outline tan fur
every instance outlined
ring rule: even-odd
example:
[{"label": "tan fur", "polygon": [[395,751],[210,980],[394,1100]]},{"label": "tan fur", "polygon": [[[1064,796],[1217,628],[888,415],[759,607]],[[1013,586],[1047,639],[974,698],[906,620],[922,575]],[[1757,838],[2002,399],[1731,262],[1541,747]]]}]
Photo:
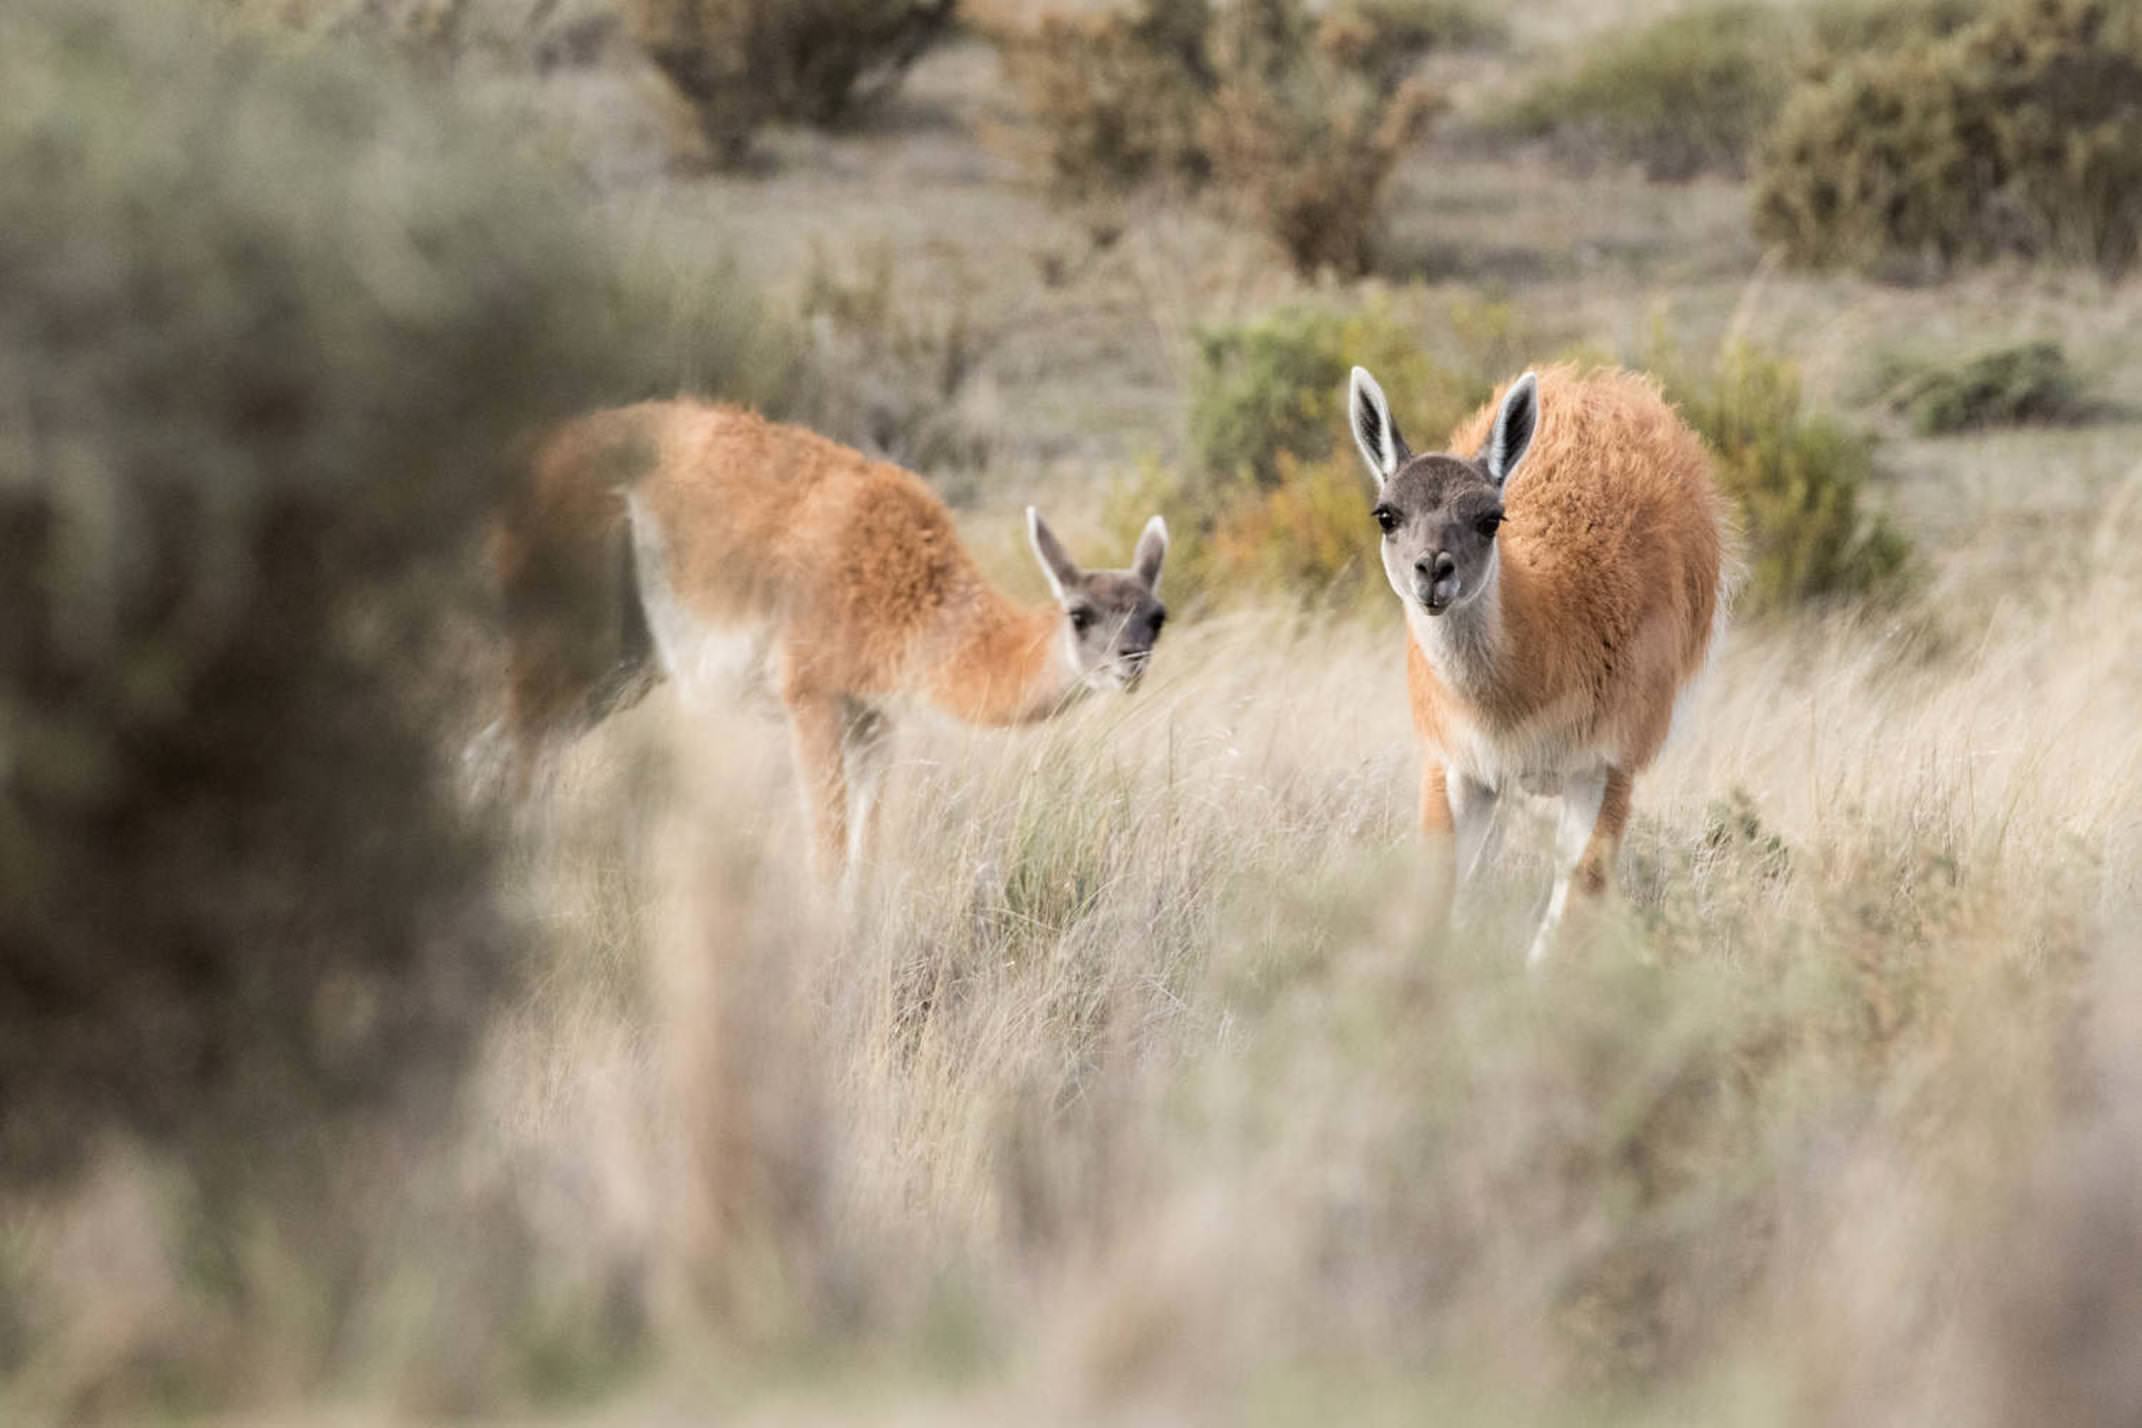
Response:
[{"label": "tan fur", "polygon": [[[1453,823],[1447,779],[1462,769],[1497,793],[1512,779],[1554,789],[1565,776],[1593,765],[1605,766],[1605,794],[1573,870],[1577,892],[1603,894],[1629,810],[1632,779],[1654,760],[1671,726],[1677,695],[1705,665],[1724,588],[1727,548],[1725,512],[1704,446],[1646,377],[1614,369],[1584,373],[1558,365],[1540,371],[1538,432],[1504,496],[1505,519],[1498,536],[1500,635],[1486,681],[1463,694],[1438,675],[1414,630],[1407,641],[1409,698],[1429,764],[1423,787],[1423,828],[1447,860]],[[1508,386],[1452,433],[1448,450],[1467,456],[1482,449]]]},{"label": "tan fur", "polygon": [[[493,550],[509,599],[552,586],[584,606],[600,578],[585,573],[621,567],[623,541],[637,541],[637,578],[660,646],[665,594],[693,628],[764,643],[764,680],[787,708],[822,865],[837,872],[849,851],[851,764],[880,748],[892,707],[920,701],[971,724],[1008,725],[1048,717],[1084,687],[1063,653],[1063,609],[1014,603],[987,581],[961,543],[947,508],[918,476],[797,427],[728,406],[675,400],[598,413],[555,432],[536,454],[530,492],[505,523]],[[603,661],[568,655],[571,639],[538,611],[515,620],[509,720],[523,754],[567,719]]]},{"label": "tan fur", "polygon": [[[1547,716],[1568,739],[1611,751],[1614,763],[1634,775],[1650,763],[1664,741],[1679,688],[1704,666],[1725,558],[1723,508],[1703,445],[1646,377],[1614,369],[1583,374],[1564,364],[1539,371],[1541,420],[1522,468],[1506,497],[1499,547],[1503,647],[1492,689],[1468,700],[1439,681],[1410,639],[1409,684],[1417,727],[1432,749],[1441,754],[1457,724],[1507,734]],[[1506,388],[1454,430],[1447,449],[1469,454],[1482,446]]]}]

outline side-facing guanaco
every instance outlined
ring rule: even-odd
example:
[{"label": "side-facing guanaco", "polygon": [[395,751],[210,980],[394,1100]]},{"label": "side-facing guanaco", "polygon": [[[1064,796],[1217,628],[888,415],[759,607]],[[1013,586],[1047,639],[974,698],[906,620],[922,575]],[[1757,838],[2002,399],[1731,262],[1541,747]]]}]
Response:
[{"label": "side-facing guanaco", "polygon": [[[1091,690],[1133,688],[1144,673],[1167,616],[1158,595],[1168,531],[1157,514],[1145,527],[1128,570],[1082,570],[1032,507],[1027,534],[1054,598],[1043,605],[1021,605],[992,585],[963,546],[946,505],[914,474],[808,431],[734,407],[679,399],[599,412],[561,428],[536,450],[530,483],[495,530],[492,553],[505,601],[510,646],[505,731],[524,770],[549,736],[605,714],[645,690],[656,662],[691,704],[742,690],[769,689],[785,707],[821,870],[835,876],[869,849],[892,722],[904,707],[924,704],[972,725],[1012,725],[1049,718]],[[615,619],[625,638],[601,640]]]},{"label": "side-facing guanaco", "polygon": [[1632,784],[1664,744],[1680,698],[1719,639],[1726,604],[1727,528],[1707,449],[1647,378],[1629,372],[1556,366],[1517,377],[1451,435],[1449,453],[1416,455],[1407,448],[1376,379],[1357,366],[1350,389],[1351,428],[1376,484],[1382,564],[1406,614],[1409,699],[1424,753],[1420,814],[1441,899],[1491,855],[1498,799],[1515,788],[1561,797],[1555,884],[1530,955],[1536,961],[1548,951],[1572,890],[1592,898],[1605,893],[1631,805]]}]

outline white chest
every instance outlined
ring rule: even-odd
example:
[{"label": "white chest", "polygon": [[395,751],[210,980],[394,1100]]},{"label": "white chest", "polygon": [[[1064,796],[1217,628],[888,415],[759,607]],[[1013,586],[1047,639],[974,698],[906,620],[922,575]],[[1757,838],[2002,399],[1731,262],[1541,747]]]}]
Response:
[{"label": "white chest", "polygon": [[[1589,709],[1582,696],[1574,695],[1538,707],[1513,726],[1491,726],[1459,706],[1440,711],[1448,766],[1478,784],[1498,790],[1520,787],[1537,794],[1555,794],[1567,778],[1595,771],[1607,762],[1605,752],[1584,734]],[[1437,618],[1410,606],[1407,611],[1409,632],[1441,683],[1465,700],[1477,703],[1492,686],[1499,633],[1493,622],[1494,611],[1463,608]]]}]

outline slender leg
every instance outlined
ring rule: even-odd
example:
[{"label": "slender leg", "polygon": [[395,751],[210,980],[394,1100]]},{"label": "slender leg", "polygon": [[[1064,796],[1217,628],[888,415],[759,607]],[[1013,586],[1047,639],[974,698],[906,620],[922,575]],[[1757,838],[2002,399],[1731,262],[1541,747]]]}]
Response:
[{"label": "slender leg", "polygon": [[838,698],[791,690],[785,696],[790,720],[796,767],[812,831],[816,872],[827,881],[837,880],[842,874],[848,839],[847,791],[843,760],[844,729],[843,702]]},{"label": "slender leg", "polygon": [[1630,810],[1631,777],[1619,768],[1610,767],[1566,779],[1555,843],[1555,880],[1549,903],[1528,958],[1534,966],[1546,959],[1568,905],[1572,884],[1583,898],[1596,899],[1605,894],[1618,844]]},{"label": "slender leg", "polygon": [[1460,883],[1471,882],[1495,858],[1500,842],[1499,794],[1496,790],[1462,773],[1447,777],[1456,835],[1456,871]]},{"label": "slender leg", "polygon": [[849,791],[848,865],[846,875],[851,896],[861,894],[860,882],[868,875],[876,853],[880,818],[882,782],[890,751],[891,724],[884,715],[861,701],[849,700],[846,707],[843,735],[844,760]]},{"label": "slender leg", "polygon": [[1595,898],[1604,896],[1609,889],[1621,839],[1631,810],[1633,785],[1632,776],[1618,767],[1609,767],[1606,772],[1603,797],[1589,837],[1573,872],[1578,891]]}]

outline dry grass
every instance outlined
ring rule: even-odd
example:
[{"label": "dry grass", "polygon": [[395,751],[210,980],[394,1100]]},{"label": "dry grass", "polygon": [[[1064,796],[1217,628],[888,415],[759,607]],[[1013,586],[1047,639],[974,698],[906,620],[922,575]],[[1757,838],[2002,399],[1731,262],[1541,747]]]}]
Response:
[{"label": "dry grass", "polygon": [[[172,1269],[125,1271],[107,1293],[167,1286],[123,1321],[93,1286],[112,1244],[163,1265],[137,1188],[18,1235],[18,1272],[76,1284],[9,1405],[26,1414],[99,1401],[114,1332],[185,1361],[203,1336],[243,1341],[278,1371],[248,1381],[272,1408],[327,1372],[422,1415],[638,1381],[601,1419],[679,1413],[900,1421],[905,1401],[940,1419],[1297,1421],[1321,1405],[1492,1422],[1695,1404],[1705,1421],[1794,1422],[1848,1403],[1900,1420],[2005,1421],[1986,1396],[2057,1371],[2105,1422],[2136,1402],[2057,1316],[2095,1270],[2058,1223],[2023,1283],[2004,1226],[2077,1198],[2095,1235],[2138,1233],[2114,1170],[2139,1147],[2106,1078],[2129,1075],[2133,1025],[2097,992],[2131,939],[2142,761],[2132,649],[2142,473],[2135,474],[2040,607],[1959,612],[1943,655],[1920,632],[1835,621],[1749,633],[1730,647],[1688,732],[1641,788],[1623,901],[1584,952],[1532,982],[1517,958],[1541,876],[1536,829],[1514,828],[1511,867],[1446,939],[1422,924],[1408,831],[1414,770],[1392,628],[1250,613],[1179,630],[1148,689],[1021,737],[931,731],[900,749],[889,856],[867,901],[844,921],[802,884],[781,736],[770,722],[686,719],[662,697],[573,750],[528,833],[518,888],[553,930],[549,970],[498,1035],[450,1168],[378,1203],[382,1273],[328,1346],[303,1314],[258,1323]],[[255,1272],[290,1289],[302,1247],[259,1246]],[[2142,1327],[2130,1282],[2105,1288],[2109,1326]]]},{"label": "dry grass", "polygon": [[[578,1422],[1253,1422],[1708,1423],[2133,1421],[2142,1405],[2125,1348],[2142,1333],[2141,1046],[2142,680],[2135,427],[2111,423],[1886,446],[1871,494],[1926,554],[1924,586],[1895,612],[1794,617],[1735,630],[1683,737],[1639,788],[1621,901],[1583,952],[1534,982],[1519,961],[1546,872],[1532,819],[1511,830],[1509,867],[1444,939],[1421,923],[1399,632],[1386,606],[1340,624],[1257,608],[1175,626],[1141,693],[1017,735],[924,729],[899,747],[885,866],[851,916],[803,882],[800,820],[779,725],[745,713],[685,714],[663,693],[567,752],[521,833],[504,892],[545,931],[524,998],[496,1026],[445,1152],[389,1144],[351,1162],[335,1217],[242,1227],[204,1256],[201,1207],[160,1168],[115,1149],[79,1198],[0,1212],[0,1420],[129,1422],[221,1406],[274,1422],[540,1415]],[[602,74],[557,80],[544,102],[588,118],[570,145],[605,152],[606,204],[655,210],[785,301],[824,263],[857,272],[886,244],[902,310],[919,324],[966,312],[991,333],[960,385],[959,416],[991,439],[962,524],[1032,594],[1013,513],[1039,496],[1079,548],[1112,468],[1181,443],[1192,332],[1299,295],[1303,285],[1241,234],[1187,209],[1136,215],[1117,245],[1092,249],[974,135],[1015,109],[985,48],[962,43],[920,65],[881,134],[773,136],[774,173],[676,184],[626,154],[623,90]],[[1834,406],[1892,332],[1959,349],[2023,330],[2060,335],[2117,404],[2142,400],[2134,294],[2077,276],[1993,272],[1929,291],[1785,274],[1751,292],[1744,191],[1706,180],[1680,191],[1436,149],[1400,171],[1391,206],[1427,306],[1495,284],[1565,340],[1641,351],[1665,305],[1686,351],[1738,333],[1801,360],[1813,402]],[[1516,16],[1521,47],[1659,12],[1657,0],[1570,0]],[[1421,321],[1421,347],[1450,356],[1447,324]],[[1351,307],[1382,299],[1356,285],[1321,294]]]}]

